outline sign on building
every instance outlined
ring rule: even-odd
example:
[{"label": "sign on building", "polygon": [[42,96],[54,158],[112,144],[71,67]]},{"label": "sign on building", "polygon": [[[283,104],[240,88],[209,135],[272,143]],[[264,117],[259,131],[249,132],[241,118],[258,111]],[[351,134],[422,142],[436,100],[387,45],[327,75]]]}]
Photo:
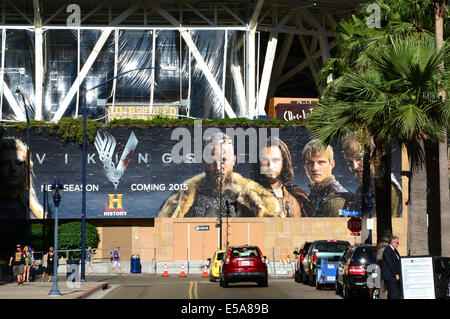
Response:
[{"label": "sign on building", "polygon": [[109,107],[110,119],[140,119],[149,120],[153,118],[156,114],[161,115],[171,116],[175,116],[175,117],[179,115],[179,106],[175,105],[155,105],[151,108],[148,104],[146,105],[125,105],[115,104],[114,106],[110,105]]},{"label": "sign on building", "polygon": [[308,115],[312,112],[314,105],[320,101],[316,98],[272,98],[269,102],[269,115],[270,119],[277,119],[287,121],[297,120],[298,121],[305,121]]}]

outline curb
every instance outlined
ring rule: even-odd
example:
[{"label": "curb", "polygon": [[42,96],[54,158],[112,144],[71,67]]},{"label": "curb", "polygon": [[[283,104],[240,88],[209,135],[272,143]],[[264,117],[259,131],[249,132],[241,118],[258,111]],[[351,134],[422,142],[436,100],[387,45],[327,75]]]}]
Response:
[{"label": "curb", "polygon": [[110,285],[106,282],[103,282],[98,285],[90,289],[75,297],[72,299],[84,299],[91,295],[98,290],[102,289],[104,290],[108,288],[109,286]]}]

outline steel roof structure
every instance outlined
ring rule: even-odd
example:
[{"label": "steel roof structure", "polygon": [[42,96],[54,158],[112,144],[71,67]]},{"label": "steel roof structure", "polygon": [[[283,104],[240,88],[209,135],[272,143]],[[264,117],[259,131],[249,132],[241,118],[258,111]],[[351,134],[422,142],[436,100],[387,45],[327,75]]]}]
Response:
[{"label": "steel roof structure", "polygon": [[[0,9],[0,27],[3,31],[13,29],[25,29],[34,31],[35,37],[35,119],[42,119],[42,94],[44,66],[42,33],[46,30],[57,29],[95,29],[102,30],[102,34],[90,56],[82,67],[77,78],[78,83],[83,80],[110,34],[116,30],[150,30],[159,29],[179,31],[184,43],[188,46],[209,82],[214,93],[218,97],[222,96],[223,92],[211,75],[207,65],[199,54],[190,34],[189,30],[239,30],[247,33],[242,45],[245,49],[245,64],[243,89],[240,98],[245,105],[239,113],[230,106],[230,102],[225,100],[222,105],[224,117],[246,116],[250,118],[256,115],[265,114],[265,106],[268,99],[274,96],[289,96],[293,94],[300,94],[305,97],[314,97],[318,95],[317,72],[326,60],[332,56],[337,43],[335,28],[339,20],[349,16],[361,3],[369,1],[343,0],[252,0],[207,0],[123,1],[54,0],[50,1],[36,0],[3,0]],[[74,82],[71,91],[50,120],[58,121],[64,114],[72,97],[78,93],[79,88]],[[7,87],[2,90],[18,120],[25,120],[24,115],[11,93],[13,89]],[[72,17],[77,11],[72,4],[78,5],[79,21]]]}]

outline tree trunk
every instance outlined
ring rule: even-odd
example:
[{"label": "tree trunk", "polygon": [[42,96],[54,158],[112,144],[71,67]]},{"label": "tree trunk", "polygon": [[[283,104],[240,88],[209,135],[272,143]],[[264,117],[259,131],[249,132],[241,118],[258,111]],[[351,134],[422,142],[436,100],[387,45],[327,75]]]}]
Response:
[{"label": "tree trunk", "polygon": [[[408,255],[426,255],[429,253],[428,248],[428,225],[427,202],[427,178],[426,169],[424,163],[413,165],[411,158],[409,155],[411,173],[410,180],[408,207],[408,228],[407,249]],[[423,142],[419,142],[420,148],[412,151],[421,151],[424,155],[424,146]]]},{"label": "tree trunk", "polygon": [[369,209],[368,204],[367,195],[370,189],[371,176],[370,175],[370,147],[369,149],[365,149],[363,163],[363,175],[361,193],[361,211],[362,215],[361,240],[362,243],[372,243],[372,238],[369,239],[369,231],[367,228],[367,219],[369,219]]},{"label": "tree trunk", "polygon": [[[439,180],[440,188],[439,186],[440,200],[440,219],[441,249],[441,256],[450,256],[450,207],[448,170],[448,147],[447,136],[444,142],[439,144]],[[435,0],[435,23],[436,43],[437,49],[443,48],[444,38],[444,26],[445,4],[445,0]],[[440,92],[440,97],[444,100],[446,99],[446,95],[445,91]],[[444,69],[444,65],[441,65],[442,69]]]},{"label": "tree trunk", "polygon": [[440,223],[441,245],[441,249],[440,256],[450,257],[450,209],[449,188],[448,153],[448,143],[439,143],[439,155],[440,197]]},{"label": "tree trunk", "polygon": [[[375,182],[376,209],[377,221],[377,264],[381,266],[382,255],[384,250],[389,244],[390,239],[392,235],[392,224],[391,201],[391,146],[390,143],[386,145],[377,145],[375,151],[375,174],[374,178]],[[383,284],[380,290],[380,298],[385,299],[387,298],[387,292]]]},{"label": "tree trunk", "polygon": [[440,256],[441,252],[441,230],[440,207],[440,194],[439,190],[440,186],[439,165],[439,144],[435,143],[425,142],[426,173],[427,183],[428,188],[427,197],[428,225],[428,243],[429,253],[435,256]]}]

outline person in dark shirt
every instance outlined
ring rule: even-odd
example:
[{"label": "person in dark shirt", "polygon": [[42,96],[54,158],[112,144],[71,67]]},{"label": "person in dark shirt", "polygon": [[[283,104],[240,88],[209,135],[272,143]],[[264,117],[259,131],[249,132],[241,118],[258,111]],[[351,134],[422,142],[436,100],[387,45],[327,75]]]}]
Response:
[{"label": "person in dark shirt", "polygon": [[[47,266],[48,282],[51,282],[53,278],[54,270],[54,268],[55,258],[57,263],[57,256],[55,256],[53,247],[50,247],[49,250],[50,251],[46,254]],[[45,272],[43,275],[43,282],[45,277]]]},{"label": "person in dark shirt", "polygon": [[399,242],[399,237],[395,236],[391,236],[390,245],[385,248],[382,255],[381,270],[381,275],[387,289],[389,299],[400,299],[400,284],[401,270],[400,255],[397,249]]},{"label": "person in dark shirt", "polygon": [[21,245],[17,244],[19,245],[16,245],[16,250],[12,255],[9,262],[9,266],[14,268],[13,269],[13,274],[17,279],[18,286],[19,285],[23,285],[24,277],[23,279],[25,260],[26,256],[22,250]]}]

